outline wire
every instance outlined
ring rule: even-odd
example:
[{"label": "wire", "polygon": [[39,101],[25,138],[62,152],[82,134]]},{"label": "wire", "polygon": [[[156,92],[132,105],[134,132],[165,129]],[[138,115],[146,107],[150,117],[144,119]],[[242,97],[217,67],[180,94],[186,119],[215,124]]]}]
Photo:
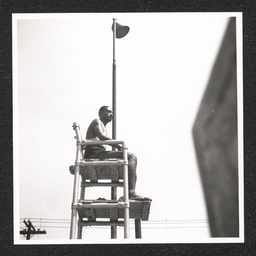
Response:
[{"label": "wire", "polygon": [[[178,223],[182,222],[186,223],[190,222],[193,223],[197,223],[207,222],[208,224],[208,220],[170,220],[166,219],[168,220],[149,220],[146,222],[144,223],[155,223],[153,222],[160,223],[173,223],[177,222]],[[66,223],[66,222],[70,223],[70,219],[52,219],[34,218],[24,218],[24,220],[28,219],[31,220],[35,220],[32,222],[36,223],[40,222],[51,223]],[[20,219],[20,221],[21,223],[23,219]],[[37,221],[38,220],[40,221]]]},{"label": "wire", "polygon": [[[208,220],[201,220],[197,219],[193,220],[192,219],[188,220],[171,220],[165,219],[167,220],[151,220],[143,222],[143,229],[164,229],[185,228],[208,228],[209,224]],[[70,228],[70,226],[66,226],[62,224],[69,224],[71,220],[67,219],[52,219],[46,218],[48,219],[40,218],[23,218],[21,219],[20,220],[20,224],[24,224],[22,220],[24,220],[28,219],[34,223],[40,223],[40,229],[45,228],[62,228],[60,229]],[[90,228],[97,229],[106,229],[109,227],[90,226]],[[26,229],[26,225],[22,225],[19,229]],[[195,225],[197,226],[194,226],[193,224],[206,224],[202,226]],[[38,228],[37,225],[34,225],[35,228]],[[176,226],[171,226],[171,225],[175,225]]]},{"label": "wire", "polygon": [[[210,226],[206,225],[208,226],[185,226],[181,227],[177,226],[173,227],[170,226],[166,227],[143,227],[143,229],[169,229],[186,228],[207,228]],[[44,226],[44,228],[65,228],[69,229],[71,227],[69,226],[66,227],[62,226]],[[90,228],[95,229],[108,229],[108,227],[102,227],[90,226]],[[131,227],[129,228],[133,229],[135,228]]]},{"label": "wire", "polygon": [[58,226],[44,226],[44,228],[70,228],[70,226],[66,227]]}]

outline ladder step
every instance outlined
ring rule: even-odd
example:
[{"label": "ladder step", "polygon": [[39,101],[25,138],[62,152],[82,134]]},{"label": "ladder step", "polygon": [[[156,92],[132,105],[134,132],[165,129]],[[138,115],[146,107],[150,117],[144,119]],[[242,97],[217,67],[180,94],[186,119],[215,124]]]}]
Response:
[{"label": "ladder step", "polygon": [[[102,207],[102,202],[100,207],[95,207],[91,205],[93,204],[82,204],[82,206],[80,202],[79,206],[76,206],[80,218],[88,218],[88,221],[92,221],[99,220],[102,218],[106,219],[110,219],[112,221],[116,221],[116,219],[123,219],[124,217],[124,207],[118,207],[116,203],[114,207],[108,207],[105,203],[104,205],[106,206]],[[148,220],[150,211],[151,201],[136,201],[130,200],[129,205],[129,211],[130,215],[129,218],[132,219],[140,219],[144,221]],[[94,203],[95,206],[98,203]],[[99,202],[98,205],[100,205]]]},{"label": "ladder step", "polygon": [[113,200],[101,199],[95,199],[97,200],[93,199],[83,199],[85,200],[80,200],[77,202],[84,204],[99,203],[118,203],[118,200],[115,200],[111,199]]},{"label": "ladder step", "polygon": [[110,221],[112,222],[104,221],[82,221],[80,224],[83,226],[124,226],[124,221]]},{"label": "ladder step", "polygon": [[91,209],[102,209],[107,208],[105,209],[114,208],[123,208],[127,207],[123,202],[113,203],[104,203],[100,202],[102,203],[87,203],[79,204],[75,207],[78,209],[90,208]]},{"label": "ladder step", "polygon": [[123,160],[120,159],[115,161],[108,160],[104,161],[105,160],[99,161],[89,161],[81,160],[81,161],[77,163],[77,165],[82,166],[122,166],[126,164],[127,164],[127,162]]},{"label": "ladder step", "polygon": [[93,186],[102,187],[108,186],[113,187],[123,187],[123,182],[113,182],[115,183],[107,182],[86,182],[85,181],[84,186],[89,187],[95,187]]}]

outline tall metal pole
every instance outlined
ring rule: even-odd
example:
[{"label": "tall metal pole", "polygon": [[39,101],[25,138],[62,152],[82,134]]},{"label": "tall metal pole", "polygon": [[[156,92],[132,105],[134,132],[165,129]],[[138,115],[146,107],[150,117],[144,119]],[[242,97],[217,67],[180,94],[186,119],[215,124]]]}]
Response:
[{"label": "tall metal pole", "polygon": [[[112,76],[113,82],[113,87],[112,106],[113,113],[112,132],[112,139],[116,140],[116,122],[117,124],[116,118],[117,114],[116,99],[116,93],[117,95],[116,88],[116,50],[115,43],[116,38],[123,38],[129,31],[129,27],[127,26],[120,26],[120,24],[116,23],[116,19],[114,17],[113,20],[113,68],[113,78]],[[117,228],[118,227],[115,226],[111,227],[111,238],[116,238],[117,234]],[[117,191],[115,187],[112,187],[111,192],[111,198],[115,200],[117,199]],[[129,230],[125,228],[125,229],[126,234]],[[128,217],[129,220],[129,211],[127,215]],[[124,236],[128,237],[128,234]],[[117,29],[117,24],[118,26],[118,32]],[[115,150],[114,148],[111,150]]]},{"label": "tall metal pole", "polygon": [[112,76],[113,85],[112,106],[113,114],[112,131],[112,139],[116,140],[116,52],[115,48],[116,30],[116,20],[114,17],[113,22],[113,78]]},{"label": "tall metal pole", "polygon": [[[113,18],[113,65],[112,70],[113,74],[112,80],[113,84],[112,93],[112,108],[113,112],[112,131],[112,139],[116,140],[116,63],[115,48],[116,30],[116,20],[117,19]],[[113,239],[117,238],[117,227],[115,226],[111,226],[111,238]],[[111,199],[117,200],[117,191],[115,187],[111,187]],[[115,150],[115,148],[112,148],[112,150]]]}]

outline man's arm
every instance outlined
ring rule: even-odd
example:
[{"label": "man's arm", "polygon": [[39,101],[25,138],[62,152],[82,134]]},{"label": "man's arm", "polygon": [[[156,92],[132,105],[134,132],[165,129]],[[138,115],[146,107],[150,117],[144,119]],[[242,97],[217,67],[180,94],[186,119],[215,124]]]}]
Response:
[{"label": "man's arm", "polygon": [[[93,129],[95,134],[99,139],[103,141],[106,140],[111,140],[113,139],[108,136],[107,136],[100,122],[97,119],[93,122],[95,122],[93,126]],[[113,147],[117,148],[118,150],[122,150],[122,147],[120,145],[116,144],[114,145],[110,145]]]}]

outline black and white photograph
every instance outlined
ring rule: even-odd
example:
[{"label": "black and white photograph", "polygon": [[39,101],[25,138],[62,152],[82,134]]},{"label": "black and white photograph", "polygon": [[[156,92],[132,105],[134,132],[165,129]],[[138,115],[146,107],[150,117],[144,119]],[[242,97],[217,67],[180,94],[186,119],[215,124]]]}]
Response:
[{"label": "black and white photograph", "polygon": [[238,12],[134,13],[12,13],[13,90],[13,142],[14,244],[86,244],[219,243],[244,243],[244,195],[243,114],[242,25],[242,13]]}]

